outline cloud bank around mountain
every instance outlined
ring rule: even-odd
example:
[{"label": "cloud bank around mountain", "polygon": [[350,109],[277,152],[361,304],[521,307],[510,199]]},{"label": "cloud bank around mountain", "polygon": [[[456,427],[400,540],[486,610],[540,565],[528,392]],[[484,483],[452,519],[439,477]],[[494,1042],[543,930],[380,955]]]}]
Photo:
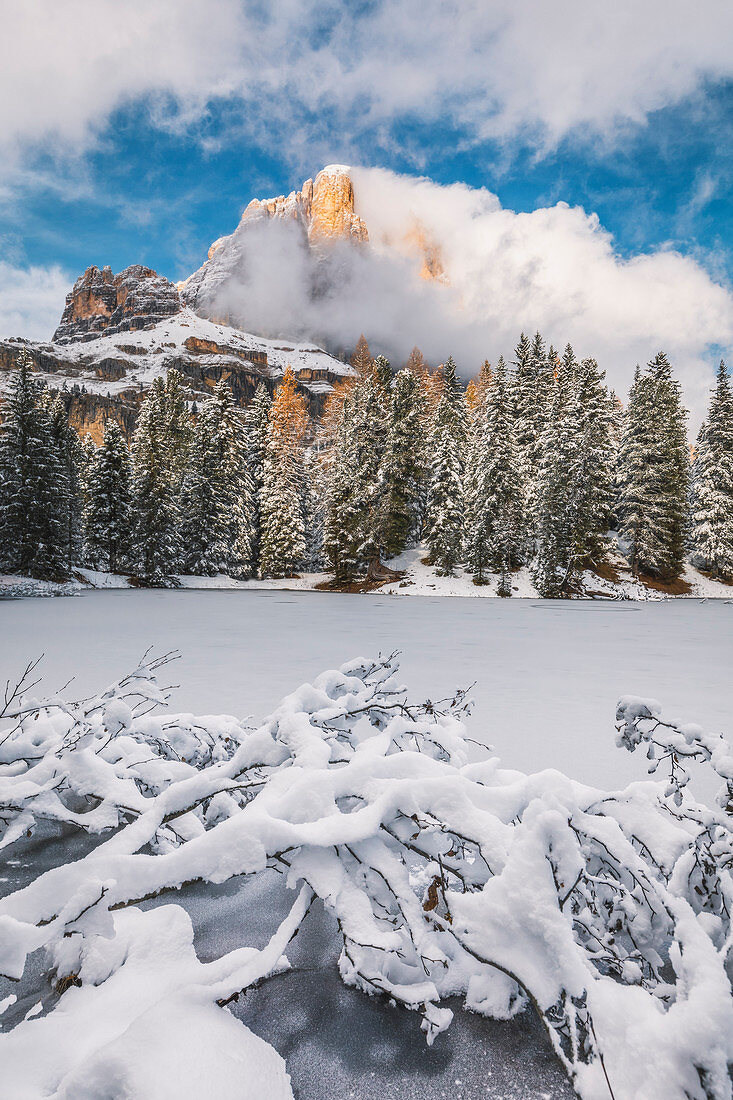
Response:
[{"label": "cloud bank around mountain", "polygon": [[[246,328],[276,336],[317,338],[332,348],[349,348],[363,331],[376,351],[383,351],[399,366],[416,343],[431,362],[440,362],[452,353],[465,377],[475,373],[484,358],[510,357],[520,331],[532,334],[538,329],[560,350],[570,341],[579,356],[595,355],[621,397],[627,392],[635,367],[663,348],[672,359],[697,424],[703,412],[716,363],[712,348],[733,348],[733,296],[692,258],[668,250],[622,258],[596,216],[562,203],[523,214],[503,209],[493,193],[459,184],[441,186],[427,179],[399,175],[383,169],[353,168],[357,213],[367,222],[370,247],[333,246],[324,261],[308,251],[296,226],[281,222],[262,222],[247,230],[240,268],[221,289],[215,309],[236,319]],[[420,277],[426,247],[443,268],[443,278],[429,282]]]}]

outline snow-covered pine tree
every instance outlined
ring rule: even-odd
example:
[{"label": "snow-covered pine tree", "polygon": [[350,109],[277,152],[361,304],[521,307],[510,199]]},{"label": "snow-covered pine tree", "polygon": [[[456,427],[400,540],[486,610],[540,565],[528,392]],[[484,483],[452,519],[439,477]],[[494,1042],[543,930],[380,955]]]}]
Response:
[{"label": "snow-covered pine tree", "polygon": [[621,449],[621,533],[626,543],[629,560],[634,571],[649,574],[669,584],[677,579],[683,570],[688,516],[689,457],[686,433],[686,412],[681,403],[680,386],[672,377],[671,368],[665,354],[661,351],[648,365],[647,371],[636,378],[629,397]]},{"label": "snow-covered pine tree", "polygon": [[554,397],[555,377],[558,367],[558,359],[552,347],[547,353],[541,333],[537,332],[531,342],[523,332],[515,349],[514,372],[512,387],[516,422],[519,471],[525,497],[528,521],[525,526],[527,537],[526,555],[531,558],[536,539],[538,477],[542,459],[543,436],[549,420],[550,410]]},{"label": "snow-covered pine tree", "polygon": [[519,562],[523,538],[523,500],[516,452],[514,410],[504,360],[501,356],[492,375],[483,406],[479,406],[473,421],[465,479],[464,514],[464,562],[477,584],[485,583],[487,569],[500,573],[499,594],[509,596],[511,592],[510,571]]},{"label": "snow-covered pine tree", "polygon": [[181,531],[182,517],[180,495],[183,472],[187,463],[190,438],[190,426],[180,373],[169,370],[165,383],[161,378],[155,379],[140,412],[132,444],[132,472],[131,483],[133,514],[133,532],[132,547],[133,567],[147,584],[165,584],[178,569],[181,558]]},{"label": "snow-covered pine tree", "polygon": [[[84,521],[84,560],[93,568],[118,574],[127,568],[131,538],[130,461],[128,448],[120,426],[114,419],[108,418],[105,423],[103,442],[91,458],[87,457],[87,470],[84,478],[85,498]],[[88,444],[85,450],[88,457]]]},{"label": "snow-covered pine tree", "polygon": [[733,577],[733,391],[725,363],[721,361],[710,399],[707,418],[698,435],[693,469],[691,547],[696,564],[710,571],[714,577],[730,581]]},{"label": "snow-covered pine tree", "polygon": [[426,537],[429,559],[440,575],[452,575],[461,557],[462,527],[463,523],[462,494],[464,469],[467,445],[467,421],[464,396],[457,379],[455,363],[449,358],[443,369],[443,394],[437,408],[434,428],[430,442],[430,469],[427,502]]},{"label": "snow-covered pine tree", "polygon": [[246,418],[248,447],[247,466],[252,486],[252,554],[253,568],[255,572],[259,566],[261,527],[261,502],[265,462],[272,404],[272,400],[264,383],[259,382],[253,400],[247,411]]},{"label": "snow-covered pine tree", "polygon": [[81,442],[80,493],[80,499],[79,503],[81,519],[81,564],[89,566],[93,565],[87,558],[87,543],[86,518],[89,501],[89,482],[93,470],[97,447],[90,433],[86,432]]},{"label": "snow-covered pine tree", "polygon": [[324,571],[328,564],[324,546],[325,514],[325,490],[324,473],[319,454],[313,447],[308,447],[304,457],[304,506],[305,548],[303,567],[306,571],[311,573]]},{"label": "snow-covered pine tree", "polygon": [[189,452],[192,436],[192,425],[183,375],[174,368],[167,372],[164,391],[164,397],[161,407],[162,420],[170,467],[170,476],[176,492],[180,492],[183,474],[187,467],[189,459]]},{"label": "snow-covered pine tree", "polygon": [[621,467],[621,448],[624,426],[624,409],[623,404],[614,390],[610,390],[608,395],[609,405],[610,429],[612,460],[611,496],[609,515],[609,527],[617,533],[620,523],[620,507]]},{"label": "snow-covered pine tree", "polygon": [[304,514],[304,447],[308,424],[308,412],[305,400],[297,391],[297,383],[292,368],[288,366],[273,401],[264,470],[261,503],[261,522],[260,567],[263,576],[281,577],[294,575],[302,565],[306,550]]},{"label": "snow-covered pine tree", "polygon": [[620,420],[616,475],[616,501],[615,508],[618,532],[625,531],[627,538],[633,538],[642,521],[642,502],[636,476],[643,462],[644,437],[646,428],[644,405],[641,398],[641,366],[637,363],[625,407],[622,411]]},{"label": "snow-covered pine tree", "polygon": [[435,417],[442,394],[443,379],[442,374],[442,367],[432,370],[418,347],[414,346],[405,365],[417,378],[422,398],[422,426],[423,446],[426,471],[421,483],[418,501],[417,529],[416,533],[418,538],[422,536],[425,526],[427,511],[428,473],[430,444],[435,424]]},{"label": "snow-covered pine tree", "polygon": [[383,502],[385,487],[381,474],[382,460],[386,443],[388,415],[388,395],[372,371],[348,389],[342,405],[342,416],[336,443],[336,453],[331,463],[326,503],[326,514],[324,538],[326,554],[333,567],[336,580],[340,583],[351,579],[366,567],[373,569],[379,561],[384,547],[383,523],[384,519]]},{"label": "snow-covered pine tree", "polygon": [[607,534],[612,519],[616,460],[616,398],[608,393],[605,383],[605,376],[594,359],[586,357],[576,368],[579,450],[577,497],[578,527],[576,533],[576,550],[581,566],[599,562],[607,548]]},{"label": "snow-covered pine tree", "polygon": [[247,441],[241,416],[235,407],[229,386],[221,379],[209,398],[201,405],[193,433],[188,464],[184,475],[181,496],[183,524],[184,569],[198,575],[212,575],[223,572],[238,576],[250,576],[253,571],[253,487],[247,467]]},{"label": "snow-covered pine tree", "polygon": [[344,584],[352,580],[360,564],[358,557],[358,527],[362,513],[358,490],[359,442],[351,429],[355,416],[355,408],[358,392],[357,387],[352,387],[345,393],[340,412],[340,423],[334,444],[327,456],[324,532],[324,552],[332,570],[336,584]]},{"label": "snow-covered pine tree", "polygon": [[64,530],[65,556],[69,563],[80,563],[82,552],[82,487],[84,458],[79,436],[69,423],[67,406],[60,394],[56,394],[48,405],[52,431],[59,457],[59,477],[56,486],[56,497],[59,519]]},{"label": "snow-covered pine tree", "polygon": [[540,464],[536,481],[534,514],[536,551],[533,567],[533,579],[540,595],[546,598],[557,598],[567,591],[577,573],[581,560],[579,541],[581,505],[580,496],[583,485],[583,472],[581,452],[581,412],[579,403],[578,366],[572,349],[569,344],[556,370],[553,400],[547,425],[540,442]]},{"label": "snow-covered pine tree", "polygon": [[91,434],[87,431],[81,441],[81,470],[82,492],[82,504],[86,503],[84,497],[86,482],[93,466],[97,451],[97,447]]},{"label": "snow-covered pine tree", "polygon": [[[529,467],[533,459],[533,453],[537,442],[534,429],[534,410],[537,397],[534,364],[530,339],[522,332],[514,351],[512,386],[516,423],[518,455],[521,464]],[[527,473],[522,471],[524,479],[527,480]]]},{"label": "snow-covered pine tree", "polygon": [[27,352],[21,352],[3,407],[3,419],[0,425],[0,564],[5,572],[26,575],[41,579],[58,579],[66,575],[70,564],[68,556],[68,530],[58,508],[57,485],[63,481],[64,474],[42,385],[33,375],[33,361]]},{"label": "snow-covered pine tree", "polygon": [[406,368],[396,374],[391,395],[387,435],[381,467],[381,477],[383,486],[382,509],[382,535],[385,554],[390,558],[404,552],[409,541],[418,536],[421,487],[425,479],[425,452],[423,430],[425,399],[419,381],[414,373]]},{"label": "snow-covered pine tree", "polygon": [[534,568],[535,582],[541,595],[551,598],[561,595],[570,587],[582,568],[601,559],[606,547],[606,534],[611,520],[615,460],[614,409],[596,361],[589,358],[578,364],[569,344],[555,372],[554,399],[540,443],[540,458],[534,510],[536,557]]},{"label": "snow-covered pine tree", "polygon": [[221,476],[227,447],[225,419],[226,396],[219,389],[198,406],[196,419],[192,431],[188,462],[183,474],[180,499],[181,515],[181,570],[195,575],[211,576],[226,571],[225,562],[229,549],[226,538],[225,487]]},{"label": "snow-covered pine tree", "polygon": [[393,376],[389,360],[384,355],[379,355],[374,359],[373,368],[376,382],[388,395],[392,388]]},{"label": "snow-covered pine tree", "polygon": [[257,574],[256,495],[249,469],[249,438],[245,420],[235,405],[231,391],[225,382],[221,381],[215,391],[221,386],[223,391],[219,398],[224,402],[227,447],[223,456],[223,472],[220,478],[224,485],[225,542],[228,548],[225,560],[226,571],[234,577],[249,578]]}]

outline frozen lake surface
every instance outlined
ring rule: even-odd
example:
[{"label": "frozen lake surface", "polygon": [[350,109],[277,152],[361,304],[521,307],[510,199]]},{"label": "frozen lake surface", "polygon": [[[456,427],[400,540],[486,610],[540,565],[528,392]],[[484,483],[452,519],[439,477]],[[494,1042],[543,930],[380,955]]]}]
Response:
[{"label": "frozen lake surface", "polygon": [[[172,699],[175,709],[263,716],[292,688],[351,657],[401,649],[404,678],[414,697],[438,696],[476,680],[471,736],[493,745],[506,764],[528,770],[555,766],[593,784],[612,786],[645,776],[645,761],[615,749],[613,721],[616,699],[624,693],[658,697],[668,714],[729,732],[733,727],[733,606],[721,602],[585,603],[387,597],[278,592],[114,591],[89,593],[79,598],[0,602],[0,674],[11,677],[42,651],[45,686],[50,692],[75,676],[70,695],[83,695],[128,671],[149,645],[183,652],[170,674],[181,685]],[[574,1095],[531,1011],[510,1022],[489,1021],[459,1011],[450,1029],[427,1048],[416,1017],[344,987],[334,967],[339,947],[328,915],[314,910],[289,952],[295,968],[250,992],[233,1010],[247,1025],[276,1047],[286,1060],[298,1100],[476,1098],[492,1100],[557,1100]],[[209,959],[243,943],[262,946],[286,910],[289,900],[278,877],[231,883],[221,887],[195,886],[150,904],[180,901],[193,917],[198,955]],[[79,849],[80,840],[45,842],[36,837],[13,850],[14,863],[2,870],[1,895]],[[39,960],[33,959],[5,1027],[47,993]]]},{"label": "frozen lake surface", "polygon": [[169,670],[172,681],[181,684],[171,701],[173,709],[264,717],[296,686],[353,657],[401,650],[403,676],[413,698],[438,697],[475,681],[476,706],[469,731],[474,739],[493,745],[505,765],[531,771],[554,766],[584,781],[612,787],[646,775],[645,761],[614,748],[614,720],[617,698],[629,694],[658,698],[669,716],[730,733],[733,729],[733,604],[717,601],[677,600],[647,603],[424,598],[262,591],[126,591],[91,592],[77,598],[0,601],[0,673],[3,679],[18,672],[29,658],[45,653],[41,668],[46,690],[53,691],[75,676],[70,693],[84,694],[128,672],[150,644],[158,650],[179,649],[183,658]]}]

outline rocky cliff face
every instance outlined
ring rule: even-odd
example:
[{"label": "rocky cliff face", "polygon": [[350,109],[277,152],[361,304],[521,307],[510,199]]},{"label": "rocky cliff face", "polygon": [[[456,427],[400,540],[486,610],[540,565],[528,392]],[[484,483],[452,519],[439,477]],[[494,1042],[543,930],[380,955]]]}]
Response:
[{"label": "rocky cliff face", "polygon": [[313,179],[306,180],[301,189],[287,195],[265,200],[253,199],[245,210],[237,228],[231,235],[220,238],[210,246],[207,260],[189,279],[176,285],[185,303],[203,315],[229,320],[229,309],[222,311],[219,301],[221,290],[242,274],[247,237],[254,227],[270,221],[294,224],[302,235],[304,245],[318,253],[326,252],[330,243],[346,241],[358,245],[367,245],[369,237],[366,225],[356,212],[354,188],[347,168],[340,166],[328,166]]},{"label": "rocky cliff face", "polygon": [[366,223],[358,216],[353,185],[347,168],[331,165],[291,194],[263,201],[253,200],[247,207],[235,232],[212,243],[205,264],[184,283],[176,286],[150,268],[136,264],[114,275],[110,267],[89,267],[69,291],[62,317],[51,342],[33,342],[20,339],[0,340],[0,398],[22,349],[29,351],[35,367],[50,389],[63,391],[74,427],[100,441],[106,416],[114,416],[130,438],[141,401],[154,378],[175,367],[188,379],[191,400],[203,400],[221,377],[227,379],[237,403],[248,405],[260,380],[273,392],[286,366],[291,365],[312,411],[317,415],[333,385],[353,372],[347,365],[313,344],[264,339],[227,324],[216,307],[217,289],[235,282],[245,240],[253,227],[271,222],[294,224],[306,247],[316,256],[327,256],[334,241],[366,247],[369,239]]},{"label": "rocky cliff face", "polygon": [[163,319],[175,315],[182,307],[180,296],[174,285],[151,269],[140,265],[132,265],[115,276],[108,265],[100,269],[95,266],[90,267],[77,280],[66,299],[66,305],[59,325],[53,337],[54,343],[63,344],[94,339],[102,333],[108,335],[151,327]]},{"label": "rocky cliff face", "polygon": [[[365,243],[369,239],[366,225],[356,213],[354,188],[346,167],[333,165],[323,169],[315,178],[306,180],[300,191],[293,191],[288,195],[262,201],[257,199],[252,200],[245,210],[240,223],[240,228],[262,218],[273,219],[294,220],[303,227],[309,243],[316,244],[336,240],[349,240],[355,243]],[[217,251],[224,238],[211,247]]]}]

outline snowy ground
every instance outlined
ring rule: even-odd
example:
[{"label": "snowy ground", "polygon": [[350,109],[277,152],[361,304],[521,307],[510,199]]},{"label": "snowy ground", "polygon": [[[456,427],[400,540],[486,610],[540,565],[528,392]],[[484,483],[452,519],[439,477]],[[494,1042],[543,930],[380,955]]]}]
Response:
[{"label": "snowy ground", "polygon": [[[433,568],[425,564],[425,547],[413,547],[388,563],[391,568],[404,574],[403,578],[378,588],[379,595],[436,596],[497,598],[500,581],[499,574],[488,574],[485,585],[477,586],[470,574],[459,568],[453,577],[439,577]],[[128,577],[86,569],[78,569],[78,579],[63,585],[8,575],[0,575],[0,597],[75,595],[88,588],[130,588]],[[581,578],[582,593],[577,598],[645,601],[672,598],[644,584],[632,575],[621,553],[613,552],[608,559],[617,573],[618,580],[605,579],[587,570]],[[333,580],[329,573],[305,573],[295,578],[238,580],[222,574],[212,577],[180,575],[177,581],[181,588],[207,590],[213,589],[310,591]],[[682,576],[691,591],[680,598],[733,600],[733,587],[707,577],[688,563]],[[529,570],[523,567],[511,576],[512,597],[516,599],[538,599]]]}]

